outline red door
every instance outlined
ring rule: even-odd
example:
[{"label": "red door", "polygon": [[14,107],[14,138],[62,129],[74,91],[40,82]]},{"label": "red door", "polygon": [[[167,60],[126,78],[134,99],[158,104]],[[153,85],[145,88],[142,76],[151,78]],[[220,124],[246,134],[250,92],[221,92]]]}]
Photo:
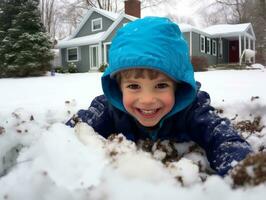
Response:
[{"label": "red door", "polygon": [[239,42],[237,41],[230,41],[229,44],[229,62],[232,63],[239,62]]}]

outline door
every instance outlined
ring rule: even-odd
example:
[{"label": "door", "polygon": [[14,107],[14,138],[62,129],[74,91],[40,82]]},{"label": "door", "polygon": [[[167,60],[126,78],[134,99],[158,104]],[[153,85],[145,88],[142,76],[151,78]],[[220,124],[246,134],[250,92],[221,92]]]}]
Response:
[{"label": "door", "polygon": [[236,39],[236,41],[230,41],[229,44],[229,61],[230,63],[234,63],[239,62],[239,43]]},{"label": "door", "polygon": [[90,69],[98,69],[99,65],[98,49],[98,45],[94,45],[96,46],[90,46]]}]

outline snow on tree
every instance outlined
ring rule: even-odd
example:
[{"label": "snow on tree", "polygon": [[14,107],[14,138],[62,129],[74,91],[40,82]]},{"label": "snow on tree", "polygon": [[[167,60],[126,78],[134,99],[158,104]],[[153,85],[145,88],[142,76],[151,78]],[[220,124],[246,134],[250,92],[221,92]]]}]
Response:
[{"label": "snow on tree", "polygon": [[53,55],[50,49],[52,44],[48,36],[42,23],[41,24],[40,12],[38,8],[39,0],[4,0],[0,5],[1,6],[0,21],[0,77],[15,77],[36,76],[43,75],[51,66],[50,62],[53,57]]}]

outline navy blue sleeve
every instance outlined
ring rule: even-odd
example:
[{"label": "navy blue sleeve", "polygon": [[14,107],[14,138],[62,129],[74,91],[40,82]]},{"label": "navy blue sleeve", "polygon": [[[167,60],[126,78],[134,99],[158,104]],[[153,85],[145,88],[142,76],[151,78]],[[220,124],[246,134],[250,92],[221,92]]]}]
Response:
[{"label": "navy blue sleeve", "polygon": [[70,119],[66,122],[66,125],[73,127],[79,122],[84,122],[91,126],[94,130],[104,137],[108,137],[112,132],[113,134],[113,126],[112,119],[110,116],[110,111],[109,106],[110,106],[105,96],[101,94],[101,96],[96,97],[91,103],[90,107],[86,110],[80,110]]},{"label": "navy blue sleeve", "polygon": [[217,173],[221,175],[225,175],[232,167],[232,162],[242,160],[252,151],[250,146],[237,132],[232,126],[227,118],[221,118],[214,112],[214,108],[210,104],[210,98],[208,93],[201,91],[199,91],[196,99],[190,107],[187,112],[187,120],[186,120],[188,132],[192,140],[199,144],[206,152],[210,165]]}]

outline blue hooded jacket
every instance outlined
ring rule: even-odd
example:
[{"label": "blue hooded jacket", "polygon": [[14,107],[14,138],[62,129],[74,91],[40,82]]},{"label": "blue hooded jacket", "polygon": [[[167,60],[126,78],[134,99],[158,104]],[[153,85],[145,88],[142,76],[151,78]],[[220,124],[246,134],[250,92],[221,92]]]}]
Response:
[{"label": "blue hooded jacket", "polygon": [[102,85],[104,93],[108,100],[117,108],[125,112],[126,112],[122,102],[122,95],[116,80],[112,79],[113,74],[119,71],[132,68],[146,68],[160,71],[172,78],[172,79],[183,83],[181,87],[176,91],[175,100],[175,105],[171,112],[166,116],[168,117],[185,108],[192,102],[196,95],[196,84],[194,78],[193,68],[190,62],[188,52],[188,47],[184,39],[178,26],[167,18],[151,17],[146,17],[143,19],[139,19],[126,25],[126,26],[118,31],[114,39],[113,39],[109,54],[109,65],[102,77]]},{"label": "blue hooded jacket", "polygon": [[[193,69],[189,58],[187,45],[177,25],[166,18],[154,17],[146,17],[129,23],[118,31],[112,42],[109,54],[109,65],[102,77],[102,87],[105,94],[95,98],[87,110],[81,110],[67,122],[67,125],[74,127],[80,121],[88,123],[97,132],[106,138],[113,133],[123,133],[127,139],[135,141],[148,138],[155,140],[160,139],[168,139],[177,142],[182,142],[193,141],[200,145],[205,151],[211,167],[221,175],[225,174],[232,168],[231,163],[234,161],[239,161],[245,158],[247,154],[251,152],[250,146],[233,128],[230,124],[229,120],[225,118],[221,118],[215,114],[214,109],[210,104],[210,97],[206,92],[200,91],[200,84],[195,82]],[[130,115],[126,111],[122,102],[122,95],[118,83],[113,77],[116,72],[131,68],[144,68],[157,70],[165,74],[174,80],[182,83],[175,92],[175,104],[173,108],[161,121],[159,125],[152,129],[142,126]]]}]

